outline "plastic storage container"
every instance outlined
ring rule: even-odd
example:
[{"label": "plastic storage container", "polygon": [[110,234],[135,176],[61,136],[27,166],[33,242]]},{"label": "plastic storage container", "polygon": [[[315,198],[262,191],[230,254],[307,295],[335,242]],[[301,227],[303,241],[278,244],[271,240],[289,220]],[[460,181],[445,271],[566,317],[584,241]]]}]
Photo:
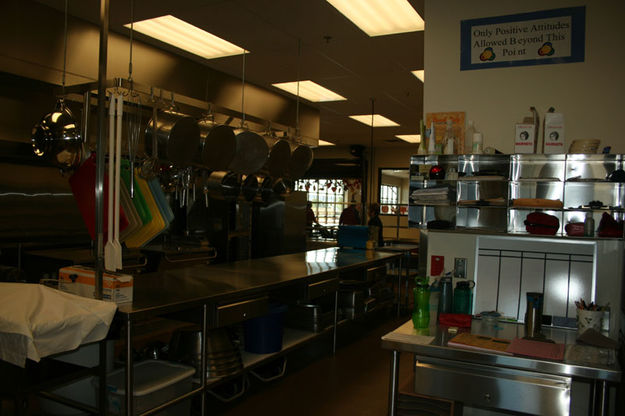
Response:
[{"label": "plastic storage container", "polygon": [[[148,360],[134,364],[134,413],[138,414],[157,406],[191,391],[192,387],[192,378],[196,369],[181,364],[158,360]],[[123,368],[107,374],[108,400],[108,411],[114,414],[125,414],[125,373]],[[185,400],[156,414],[160,415],[183,416],[190,414],[191,400]]]},{"label": "plastic storage container", "polygon": [[270,305],[270,312],[266,315],[248,320],[244,322],[245,332],[245,350],[252,353],[265,354],[277,352],[282,349],[283,329],[283,315],[287,310],[287,305]]}]

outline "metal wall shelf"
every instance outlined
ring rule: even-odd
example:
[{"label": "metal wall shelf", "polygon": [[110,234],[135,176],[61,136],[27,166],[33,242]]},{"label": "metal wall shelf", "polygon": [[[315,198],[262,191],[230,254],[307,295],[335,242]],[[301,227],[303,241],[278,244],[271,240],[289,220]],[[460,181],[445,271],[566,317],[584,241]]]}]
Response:
[{"label": "metal wall shelf", "polygon": [[[426,228],[428,221],[445,220],[458,229],[492,230],[497,233],[526,234],[524,220],[531,212],[542,211],[557,217],[561,224],[556,236],[567,237],[564,225],[571,222],[583,222],[586,213],[592,213],[597,227],[604,213],[608,213],[617,221],[625,221],[625,183],[608,180],[612,172],[625,167],[625,155],[600,155],[560,154],[552,155],[516,154],[511,155],[447,155],[411,156],[410,194],[419,189],[448,187],[448,198],[446,203],[422,202],[411,197],[409,208],[409,226],[417,228]],[[431,166],[441,166],[445,172],[453,175],[452,179],[427,179]],[[522,198],[532,200],[529,205],[514,205],[513,200]],[[541,200],[561,201],[561,206],[541,205]],[[590,209],[590,201],[600,201],[604,206]],[[494,199],[503,200],[501,204],[488,202]]]}]

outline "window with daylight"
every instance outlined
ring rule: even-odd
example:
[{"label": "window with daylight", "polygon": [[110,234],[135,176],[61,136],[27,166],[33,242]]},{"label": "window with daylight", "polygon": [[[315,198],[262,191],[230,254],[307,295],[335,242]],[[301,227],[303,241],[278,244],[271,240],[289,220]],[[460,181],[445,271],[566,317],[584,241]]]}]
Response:
[{"label": "window with daylight", "polygon": [[303,191],[307,193],[307,200],[312,202],[312,208],[319,223],[324,226],[338,226],[339,220],[342,210],[346,207],[348,202],[347,195],[347,190],[341,179],[326,179],[312,180],[308,180],[300,180],[296,181],[295,188],[296,191]]},{"label": "window with daylight", "polygon": [[399,188],[396,186],[382,184],[380,187],[380,205],[388,205],[392,208],[397,209],[397,205],[399,202]]}]

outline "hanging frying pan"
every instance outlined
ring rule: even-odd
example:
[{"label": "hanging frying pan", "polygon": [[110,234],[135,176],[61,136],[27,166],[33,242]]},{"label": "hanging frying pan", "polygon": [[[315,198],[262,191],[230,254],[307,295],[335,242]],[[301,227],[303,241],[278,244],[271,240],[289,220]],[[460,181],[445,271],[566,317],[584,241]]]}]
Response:
[{"label": "hanging frying pan", "polygon": [[289,164],[289,168],[290,178],[294,180],[302,177],[305,173],[310,167],[313,161],[313,152],[309,146],[303,145],[299,145],[292,152]]},{"label": "hanging frying pan", "polygon": [[268,159],[265,165],[265,169],[267,170],[270,176],[277,177],[283,177],[289,167],[289,163],[291,156],[291,150],[288,141],[281,139],[271,145]]},{"label": "hanging frying pan", "polygon": [[171,111],[165,111],[158,114],[155,132],[154,125],[154,119],[150,121],[145,133],[145,149],[148,154],[152,154],[152,143],[153,135],[156,135],[157,149],[157,156],[159,160],[163,160],[171,163],[179,167],[185,167],[190,165],[200,145],[200,129],[198,123],[194,118]]},{"label": "hanging frying pan", "polygon": [[270,200],[273,193],[273,189],[274,180],[270,177],[264,177],[260,185],[260,192],[261,198],[263,202],[267,202]]},{"label": "hanging frying pan", "polygon": [[243,174],[248,175],[259,171],[267,161],[269,150],[268,146],[263,138],[259,135],[250,131],[244,131],[236,135],[236,152],[234,158],[229,164],[228,169],[238,174]]},{"label": "hanging frying pan", "polygon": [[227,170],[229,165],[235,156],[236,148],[236,137],[232,128],[228,126],[215,124],[204,123],[200,123],[201,136],[199,158],[199,164],[210,170],[222,171]]}]

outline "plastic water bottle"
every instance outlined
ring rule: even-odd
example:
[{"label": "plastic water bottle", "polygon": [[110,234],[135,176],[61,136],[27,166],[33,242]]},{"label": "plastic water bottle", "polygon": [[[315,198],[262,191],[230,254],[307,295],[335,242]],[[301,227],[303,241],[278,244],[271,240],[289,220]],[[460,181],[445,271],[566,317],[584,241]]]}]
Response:
[{"label": "plastic water bottle", "polygon": [[464,154],[471,154],[472,152],[472,148],[473,144],[472,142],[474,133],[476,132],[474,127],[474,123],[472,119],[468,121],[468,126],[465,133],[464,148]]},{"label": "plastic water bottle", "polygon": [[424,328],[428,328],[430,319],[429,306],[429,296],[430,294],[428,284],[423,280],[417,278],[415,288],[413,289],[414,295],[414,304],[412,318],[414,329]]}]

